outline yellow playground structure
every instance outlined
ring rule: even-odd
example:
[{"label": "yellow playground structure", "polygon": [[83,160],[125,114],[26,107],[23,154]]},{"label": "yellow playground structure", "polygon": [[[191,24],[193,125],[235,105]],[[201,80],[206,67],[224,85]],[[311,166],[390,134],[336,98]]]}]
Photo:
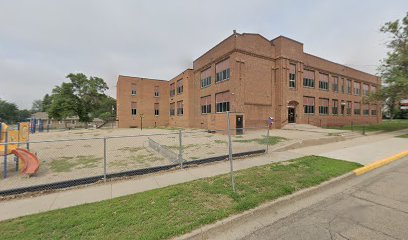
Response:
[{"label": "yellow playground structure", "polygon": [[12,150],[18,149],[18,145],[24,143],[28,142],[29,138],[29,123],[25,122],[23,123],[18,123],[17,126],[17,130],[9,130],[9,126],[8,125],[4,123],[0,123],[0,143],[14,143],[18,142],[19,144],[7,144],[7,154],[5,151],[6,145],[4,144],[0,145],[0,155],[4,155],[11,154]]},{"label": "yellow playground structure", "polygon": [[[24,174],[33,175],[37,172],[39,168],[40,162],[35,154],[29,152],[29,123],[17,123],[17,130],[9,130],[10,127],[4,123],[0,123],[0,155],[4,156],[3,171],[3,178],[6,178],[8,173],[8,158],[7,156],[11,154],[15,156],[14,159],[16,166],[16,170],[17,172],[20,168],[20,172]],[[22,148],[26,145],[26,149]]]}]

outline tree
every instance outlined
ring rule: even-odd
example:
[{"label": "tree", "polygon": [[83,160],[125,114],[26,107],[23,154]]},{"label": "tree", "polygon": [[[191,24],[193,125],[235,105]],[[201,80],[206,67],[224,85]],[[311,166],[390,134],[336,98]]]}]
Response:
[{"label": "tree", "polygon": [[29,110],[25,109],[21,110],[19,110],[18,113],[18,117],[17,121],[19,122],[23,122],[28,121],[28,120],[31,116],[31,112]]},{"label": "tree", "polygon": [[18,108],[16,104],[7,102],[8,101],[2,100],[0,98],[0,122],[13,123],[17,121],[18,121]]},{"label": "tree", "polygon": [[91,76],[88,80],[87,76],[82,73],[75,74],[71,74],[66,75],[71,81],[73,87],[73,91],[74,95],[78,98],[77,114],[81,122],[88,122],[92,121],[95,116],[92,113],[97,109],[101,101],[106,95],[103,93],[109,88],[105,82],[102,78]]},{"label": "tree", "polygon": [[75,74],[71,73],[66,76],[70,81],[69,83],[62,83],[62,85],[54,88],[51,96],[44,96],[43,103],[43,108],[47,110],[51,118],[60,119],[65,119],[71,116],[78,116],[80,121],[86,123],[92,121],[94,117],[98,116],[101,107],[110,104],[110,99],[103,93],[109,88],[103,79],[98,77],[88,77],[82,73]]},{"label": "tree", "polygon": [[394,116],[395,106],[401,99],[408,98],[408,11],[406,15],[402,20],[397,20],[390,22],[388,22],[380,29],[383,33],[391,35],[391,39],[386,45],[390,50],[387,54],[386,58],[382,60],[382,63],[379,69],[381,78],[383,79],[384,87],[368,98],[371,100],[380,100],[384,102],[388,109],[391,118]]},{"label": "tree", "polygon": [[49,94],[45,94],[42,101],[42,110],[44,111],[48,111],[49,108],[52,102],[51,96]]},{"label": "tree", "polygon": [[32,104],[31,110],[33,113],[37,112],[41,112],[45,111],[43,109],[43,101],[40,99],[36,100],[34,100]]},{"label": "tree", "polygon": [[60,120],[64,120],[68,117],[75,116],[77,112],[77,107],[79,103],[78,97],[74,96],[72,83],[62,83],[62,86],[56,86],[52,91],[52,101],[50,105],[47,110],[49,117],[55,119]]},{"label": "tree", "polygon": [[102,96],[98,104],[98,105],[93,113],[93,116],[100,118],[105,121],[112,120],[116,115],[116,99],[113,98],[109,96],[103,95],[105,96]]}]

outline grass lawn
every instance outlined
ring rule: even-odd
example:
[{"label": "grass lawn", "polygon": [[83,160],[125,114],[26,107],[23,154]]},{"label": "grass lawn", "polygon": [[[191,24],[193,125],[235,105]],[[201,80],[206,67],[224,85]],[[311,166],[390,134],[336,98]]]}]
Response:
[{"label": "grass lawn", "polygon": [[[379,124],[365,125],[365,130],[368,131],[383,131],[387,132],[400,130],[404,129],[408,129],[408,119],[406,120],[399,119],[397,120],[384,120]],[[353,128],[354,131],[363,131],[364,126],[362,125],[354,125]],[[342,127],[333,127],[333,128],[337,129],[341,129],[352,130],[351,126],[344,126]]]},{"label": "grass lawn", "polygon": [[7,221],[0,222],[0,235],[2,239],[124,239],[161,239],[184,234],[203,225],[258,206],[263,203],[308,187],[313,186],[337,176],[344,174],[360,166],[360,164],[320,157],[310,156],[289,161],[261,166],[235,172],[236,193],[232,193],[230,183],[230,176],[227,174],[180,184],[105,201],[77,206],[33,215]]},{"label": "grass lawn", "polygon": [[396,137],[403,138],[408,138],[408,134],[403,134],[405,135],[400,135]]}]

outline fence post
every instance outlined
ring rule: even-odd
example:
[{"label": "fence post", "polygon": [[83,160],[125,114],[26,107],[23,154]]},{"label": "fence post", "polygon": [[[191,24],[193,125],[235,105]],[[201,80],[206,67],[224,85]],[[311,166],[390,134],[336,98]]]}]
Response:
[{"label": "fence post", "polygon": [[5,142],[4,149],[4,171],[3,178],[7,178],[7,170],[8,172],[7,166],[8,168],[7,164],[7,160],[8,148],[8,130],[6,130],[5,135],[5,140],[4,144]]},{"label": "fence post", "polygon": [[103,140],[104,148],[104,159],[103,157],[104,163],[103,161],[104,169],[104,182],[106,182],[107,164],[107,143],[106,138],[105,136]]},{"label": "fence post", "polygon": [[233,171],[232,154],[232,146],[231,137],[230,120],[230,113],[231,112],[227,111],[227,119],[228,137],[229,154],[230,168],[231,180],[233,192],[235,192],[235,187]]},{"label": "fence post", "polygon": [[352,120],[351,123],[351,131],[354,131],[354,125]]},{"label": "fence post", "polygon": [[182,154],[183,152],[182,137],[182,131],[183,130],[179,129],[179,156],[178,156],[180,164],[181,170],[183,167],[183,158]]},{"label": "fence post", "polygon": [[[15,171],[18,172],[19,168],[19,159],[16,155],[14,158],[15,164]],[[21,147],[20,146],[20,123],[17,124],[18,134],[18,139],[17,148]]]},{"label": "fence post", "polygon": [[366,125],[363,125],[363,135],[366,135]]},{"label": "fence post", "polygon": [[268,126],[267,130],[267,134],[266,139],[267,137],[266,142],[266,153],[268,153],[269,147],[269,141],[270,131],[270,127]]}]

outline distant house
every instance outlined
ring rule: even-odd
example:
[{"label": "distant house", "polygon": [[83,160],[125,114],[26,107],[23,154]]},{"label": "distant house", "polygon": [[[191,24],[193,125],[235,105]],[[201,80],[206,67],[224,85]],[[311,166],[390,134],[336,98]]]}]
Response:
[{"label": "distant house", "polygon": [[408,110],[408,99],[403,99],[405,100],[401,100],[400,103],[400,110]]},{"label": "distant house", "polygon": [[[69,117],[64,120],[59,121],[61,120],[50,119],[47,112],[36,112],[31,115],[31,119],[41,120],[44,121],[45,126],[45,128],[48,124],[50,129],[72,128],[83,128],[85,127],[85,123],[79,121],[79,117],[75,116]],[[88,123],[88,126],[98,126],[104,123],[104,120],[98,118],[94,118],[92,122]]]}]

